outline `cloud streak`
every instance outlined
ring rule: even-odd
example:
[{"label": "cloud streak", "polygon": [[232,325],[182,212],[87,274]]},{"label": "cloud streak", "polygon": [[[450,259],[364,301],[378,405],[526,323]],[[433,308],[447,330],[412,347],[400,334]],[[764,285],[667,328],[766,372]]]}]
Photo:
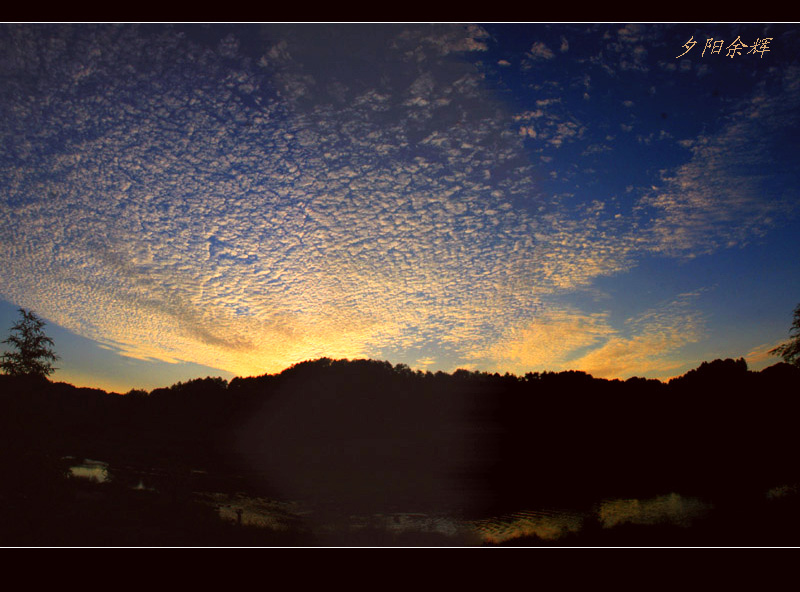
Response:
[{"label": "cloud streak", "polygon": [[655,373],[660,374],[674,370],[684,364],[678,354],[682,346],[699,341],[705,336],[705,322],[703,316],[695,310],[694,304],[697,294],[684,294],[675,300],[664,303],[637,316],[628,318],[619,329],[612,326],[608,313],[603,312],[588,314],[574,308],[566,308],[544,303],[533,321],[513,328],[487,351],[476,354],[476,358],[489,358],[497,368],[509,368],[520,374],[528,371],[561,370],[580,370],[602,378],[616,378]]},{"label": "cloud streak", "polygon": [[776,176],[787,175],[788,169],[781,170],[785,159],[775,153],[776,139],[797,125],[800,102],[800,79],[796,68],[791,68],[784,75],[777,92],[768,92],[763,88],[741,104],[718,133],[702,135],[688,145],[691,151],[691,159],[676,170],[664,174],[663,185],[643,196],[638,205],[644,214],[653,213],[650,229],[651,250],[677,257],[693,257],[727,247],[744,244],[750,239],[760,236],[782,216],[787,215],[794,208],[796,195],[772,184]]}]

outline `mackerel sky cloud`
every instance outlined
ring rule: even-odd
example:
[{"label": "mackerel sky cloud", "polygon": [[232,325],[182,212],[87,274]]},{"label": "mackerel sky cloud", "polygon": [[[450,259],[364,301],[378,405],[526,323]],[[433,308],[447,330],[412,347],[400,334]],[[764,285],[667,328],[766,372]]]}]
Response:
[{"label": "mackerel sky cloud", "polygon": [[[235,376],[276,372],[297,361],[319,357],[371,357],[431,370],[465,367],[494,371],[581,369],[606,377],[671,376],[713,357],[740,356],[783,338],[799,290],[797,262],[781,260],[798,248],[796,152],[800,99],[796,28],[790,26],[654,25],[142,25],[3,25],[0,37],[0,259],[0,296],[8,305],[29,307],[63,330],[152,369],[194,363]],[[700,55],[705,37],[733,39],[773,38],[765,55]],[[60,372],[91,375],[90,369],[64,366]],[[677,60],[692,34],[699,45]]]}]

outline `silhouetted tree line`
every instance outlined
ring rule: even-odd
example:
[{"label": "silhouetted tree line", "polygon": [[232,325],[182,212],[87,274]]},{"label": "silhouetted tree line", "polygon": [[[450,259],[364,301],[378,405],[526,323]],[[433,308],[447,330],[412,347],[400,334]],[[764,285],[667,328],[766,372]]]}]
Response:
[{"label": "silhouetted tree line", "polygon": [[129,465],[208,470],[212,474],[245,475],[251,488],[284,498],[316,496],[361,507],[423,504],[427,509],[458,507],[468,513],[541,504],[582,504],[607,496],[657,495],[674,490],[685,495],[755,495],[769,487],[800,482],[795,456],[800,367],[781,362],[757,373],[749,370],[744,360],[714,360],[666,383],[652,379],[604,380],[579,371],[531,373],[522,376],[462,370],[453,373],[413,371],[405,365],[373,360],[335,360],[324,358],[295,365],[278,374],[236,379],[204,378],[146,391],[136,389],[124,395],[26,376],[0,376],[0,421],[5,442],[0,455],[6,466],[18,465],[21,456],[35,454],[52,459],[70,455]]},{"label": "silhouetted tree line", "polygon": [[[580,371],[529,373],[521,376],[474,371],[424,372],[383,361],[317,359],[296,364],[280,373],[228,380],[206,377],[151,390],[133,390],[123,395],[48,380],[56,356],[39,317],[24,310],[9,339],[0,377],[0,474],[0,542],[8,544],[193,544],[242,543],[244,530],[228,531],[211,508],[194,502],[193,491],[240,491],[287,500],[304,500],[340,513],[430,511],[477,516],[548,506],[578,509],[607,498],[638,498],[674,493],[700,496],[727,510],[728,521],[743,507],[758,507],[769,524],[800,523],[800,504],[763,506],[765,491],[798,491],[795,427],[800,379],[798,306],[790,341],[771,351],[785,360],[759,372],[750,372],[744,359],[713,360],[667,382],[636,377],[624,381],[599,379]],[[113,468],[111,484],[94,491],[69,476],[69,465],[83,458],[103,459]],[[774,533],[757,526],[746,536],[763,536],[766,544],[774,542]],[[716,524],[706,534],[729,537],[733,526]],[[252,531],[252,544],[276,544],[265,533]],[[308,531],[298,531],[282,542],[305,540]],[[149,493],[142,492],[140,476],[147,475]]]}]

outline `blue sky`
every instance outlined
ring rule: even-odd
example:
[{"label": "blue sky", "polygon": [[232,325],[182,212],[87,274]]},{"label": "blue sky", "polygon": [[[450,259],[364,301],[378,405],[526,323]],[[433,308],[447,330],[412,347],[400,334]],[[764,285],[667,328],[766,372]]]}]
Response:
[{"label": "blue sky", "polygon": [[797,28],[794,24],[437,24],[89,25],[0,25],[0,258],[0,324],[9,328],[20,305],[45,318],[62,359],[54,379],[118,390],[149,388],[208,374],[228,377],[278,371],[295,362],[316,357],[372,357],[427,370],[466,368],[505,372],[580,369],[598,376],[671,378],[716,357],[746,357],[755,370],[777,361],[765,352],[787,338],[792,311],[800,298],[797,148],[800,119],[800,71]]}]

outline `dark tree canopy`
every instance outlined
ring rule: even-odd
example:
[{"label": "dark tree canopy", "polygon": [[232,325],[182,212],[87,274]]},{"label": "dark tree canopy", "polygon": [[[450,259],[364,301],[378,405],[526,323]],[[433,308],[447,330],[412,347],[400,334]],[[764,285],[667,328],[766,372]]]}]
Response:
[{"label": "dark tree canopy", "polygon": [[20,320],[12,326],[10,336],[1,343],[10,345],[13,349],[4,353],[0,362],[0,368],[7,374],[14,376],[35,376],[46,377],[57,369],[51,364],[59,358],[53,350],[54,341],[43,332],[44,322],[33,312],[20,308]]},{"label": "dark tree canopy", "polygon": [[800,304],[798,304],[794,310],[793,321],[790,331],[791,340],[773,349],[769,353],[774,355],[781,356],[785,362],[798,366],[800,366]]}]

